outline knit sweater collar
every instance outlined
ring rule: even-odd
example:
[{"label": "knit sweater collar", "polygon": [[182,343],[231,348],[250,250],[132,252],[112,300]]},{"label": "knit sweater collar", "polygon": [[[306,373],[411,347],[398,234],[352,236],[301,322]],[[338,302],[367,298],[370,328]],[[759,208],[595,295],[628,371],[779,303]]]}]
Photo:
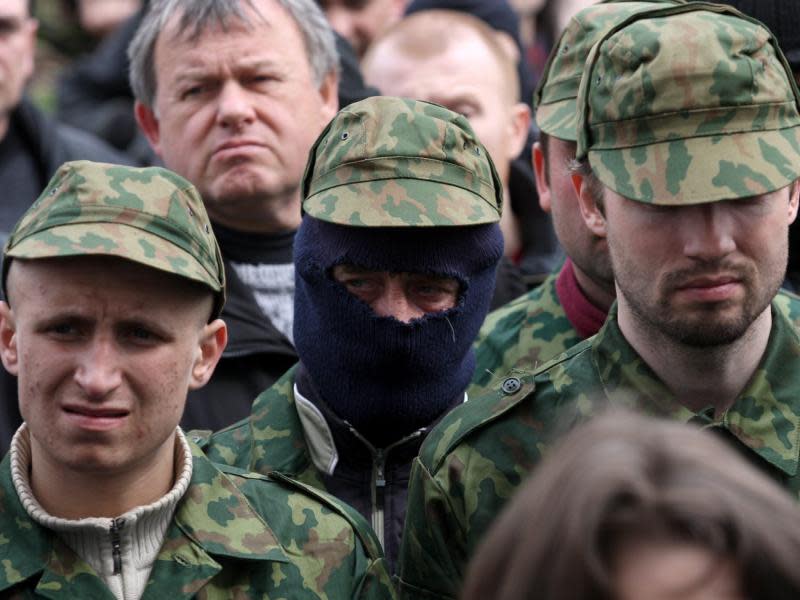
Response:
[{"label": "knit sweater collar", "polygon": [[[13,437],[10,452],[11,480],[23,506],[30,517],[42,526],[57,533],[68,546],[97,572],[118,599],[127,600],[141,597],[177,505],[189,486],[192,474],[192,461],[191,450],[181,430],[176,429],[175,457],[175,483],[167,494],[149,505],[136,507],[114,519],[93,517],[74,520],[52,516],[39,504],[30,487],[30,466],[31,461],[30,434],[24,423]],[[118,530],[120,568],[115,570],[112,529]]]}]

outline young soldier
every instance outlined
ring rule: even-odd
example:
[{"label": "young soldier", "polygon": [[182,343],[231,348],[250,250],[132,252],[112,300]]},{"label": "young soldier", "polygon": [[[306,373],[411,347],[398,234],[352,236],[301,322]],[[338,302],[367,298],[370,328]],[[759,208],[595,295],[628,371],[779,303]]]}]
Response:
[{"label": "young soldier", "polygon": [[[534,145],[534,164],[540,201],[544,210],[551,213],[558,238],[568,257],[563,267],[540,286],[506,306],[491,313],[482,327],[475,344],[476,370],[469,391],[471,396],[477,396],[513,368],[532,369],[599,331],[615,298],[614,282],[606,240],[592,232],[583,221],[568,165],[575,156],[578,83],[589,51],[605,32],[634,14],[655,8],[654,3],[677,4],[682,0],[606,1],[584,9],[573,17],[552,53],[535,98],[537,123],[540,130],[540,141]],[[800,303],[796,295],[782,291],[775,297],[779,307],[796,323],[800,317]]]},{"label": "young soldier", "polygon": [[618,304],[599,333],[550,362],[532,376],[506,378],[493,393],[449,414],[427,441],[413,469],[401,562],[401,583],[405,597],[450,598],[457,594],[465,563],[496,514],[540,458],[559,428],[592,415],[598,405],[621,403],[673,419],[703,423],[717,430],[755,464],[797,496],[800,492],[797,430],[800,425],[800,334],[773,302],[786,268],[789,225],[796,216],[800,186],[800,118],[797,89],[774,39],[763,26],[722,5],[691,3],[640,13],[604,35],[588,59],[579,97],[578,156],[584,160],[575,181],[584,221],[594,234],[607,240],[615,276]]},{"label": "young soldier", "polygon": [[209,380],[226,342],[226,325],[218,318],[224,301],[224,274],[221,256],[199,195],[188,182],[163,168],[137,169],[87,162],[65,163],[15,229],[5,249],[3,272],[8,303],[0,303],[0,357],[8,370],[19,377],[20,410],[24,419],[0,468],[0,558],[5,566],[0,576],[0,595],[26,597],[115,599],[212,597],[227,598],[391,598],[384,562],[364,523],[327,498],[290,481],[212,465],[178,427],[188,392]]}]

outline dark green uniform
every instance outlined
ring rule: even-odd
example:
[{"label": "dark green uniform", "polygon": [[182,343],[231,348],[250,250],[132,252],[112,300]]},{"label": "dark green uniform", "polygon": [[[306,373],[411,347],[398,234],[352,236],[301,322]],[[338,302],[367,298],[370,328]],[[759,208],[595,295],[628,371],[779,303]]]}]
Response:
[{"label": "dark green uniform", "polygon": [[[192,598],[390,599],[394,595],[379,545],[360,516],[322,494],[286,479],[272,478],[214,465],[193,445],[193,470],[190,485],[177,507],[142,597],[154,600]],[[9,455],[0,465],[0,533],[0,559],[4,567],[0,573],[0,593],[1,597],[95,599],[116,600],[99,575],[55,534],[31,519],[19,500],[11,479]]]},{"label": "dark green uniform", "polygon": [[800,494],[798,463],[800,456],[800,370],[796,359],[800,354],[800,336],[794,326],[773,301],[773,325],[767,350],[756,373],[728,411],[717,421],[708,410],[696,414],[681,405],[623,337],[617,324],[615,308],[599,334],[577,345],[533,374],[513,373],[498,382],[493,392],[452,411],[428,437],[413,468],[401,561],[401,598],[456,598],[468,559],[493,519],[560,432],[611,403],[632,406],[644,412],[687,422],[692,421],[719,431],[749,459],[796,495]]}]

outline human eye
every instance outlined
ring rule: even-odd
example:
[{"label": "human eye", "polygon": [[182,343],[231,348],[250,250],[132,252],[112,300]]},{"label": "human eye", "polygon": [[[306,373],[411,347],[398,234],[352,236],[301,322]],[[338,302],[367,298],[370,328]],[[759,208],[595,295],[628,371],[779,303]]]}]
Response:
[{"label": "human eye", "polygon": [[45,322],[41,324],[36,328],[38,332],[56,341],[63,342],[79,340],[87,335],[89,325],[76,319],[67,317],[65,318],[56,318]]},{"label": "human eye", "polygon": [[195,81],[186,84],[180,88],[179,95],[180,100],[185,101],[194,99],[203,95],[211,90],[213,86],[210,82]]},{"label": "human eye", "polygon": [[459,285],[458,281],[452,278],[422,276],[411,279],[409,285],[411,294],[417,299],[418,304],[426,308],[426,310],[445,310],[454,306],[458,298],[459,290]]},{"label": "human eye", "polygon": [[144,346],[152,346],[161,343],[165,338],[151,327],[147,325],[139,323],[125,323],[120,328],[120,336],[124,342],[130,343],[135,345]]}]

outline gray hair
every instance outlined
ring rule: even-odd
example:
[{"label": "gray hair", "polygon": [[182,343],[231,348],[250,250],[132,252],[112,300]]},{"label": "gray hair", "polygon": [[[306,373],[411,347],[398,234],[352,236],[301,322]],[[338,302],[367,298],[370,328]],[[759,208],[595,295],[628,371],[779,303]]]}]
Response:
[{"label": "gray hair", "polygon": [[[188,33],[190,39],[196,39],[212,25],[219,25],[225,31],[233,20],[250,27],[254,25],[253,20],[244,9],[245,5],[258,12],[252,0],[152,0],[128,49],[130,65],[129,79],[135,98],[150,108],[154,105],[157,87],[155,68],[155,47],[159,34],[177,13],[181,16],[178,26],[179,34]],[[315,0],[274,0],[286,10],[297,24],[302,35],[315,84],[319,86],[330,72],[339,73],[339,58],[332,29]]]}]

